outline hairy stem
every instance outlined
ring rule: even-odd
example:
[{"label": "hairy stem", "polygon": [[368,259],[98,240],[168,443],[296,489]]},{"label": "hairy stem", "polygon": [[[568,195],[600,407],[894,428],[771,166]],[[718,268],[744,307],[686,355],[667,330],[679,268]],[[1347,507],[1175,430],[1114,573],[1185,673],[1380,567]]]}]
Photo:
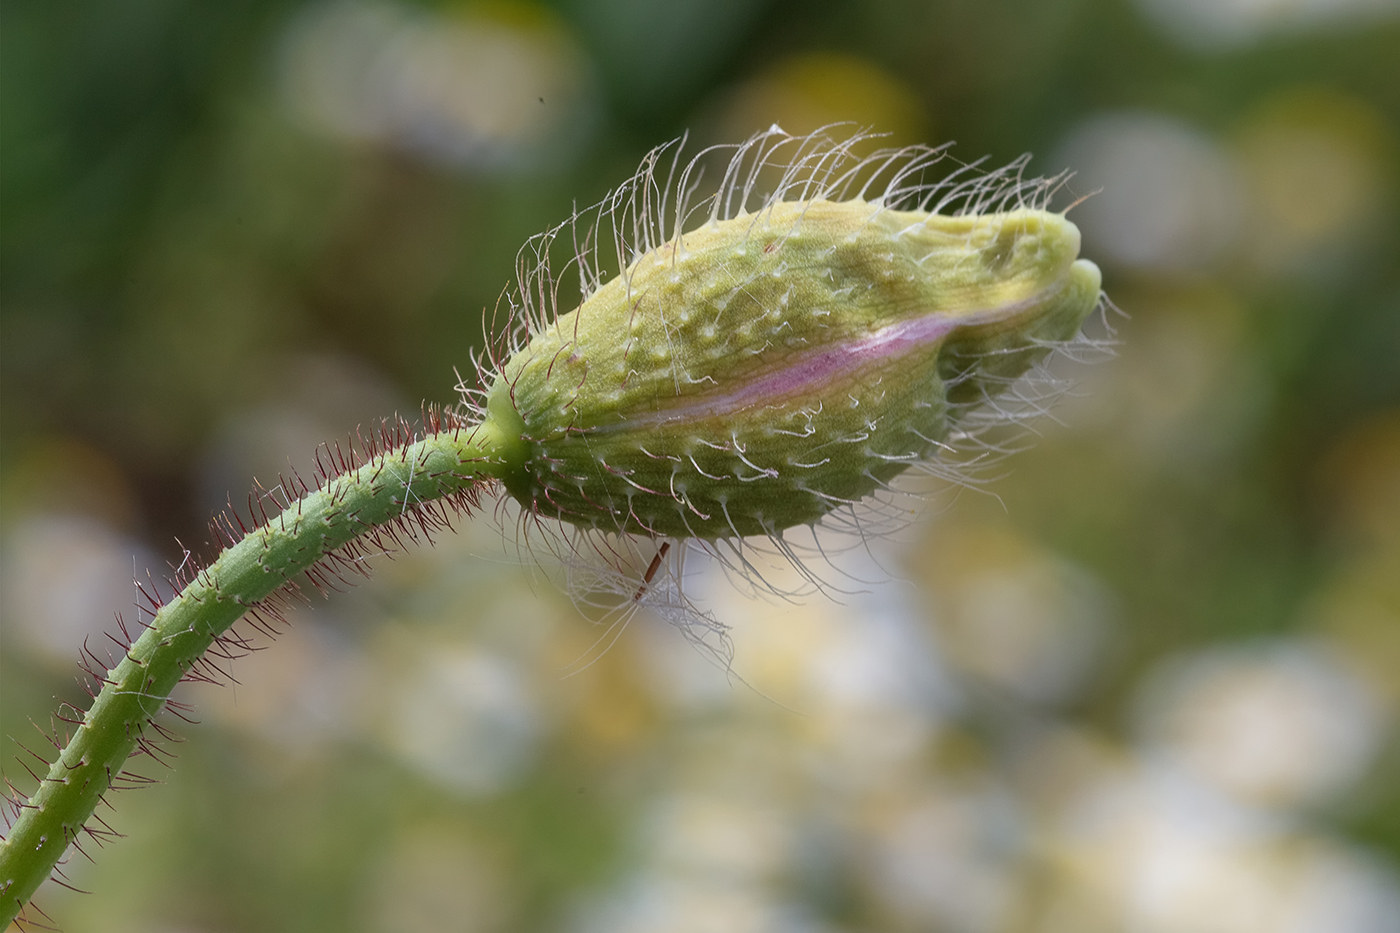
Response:
[{"label": "hairy stem", "polygon": [[149,747],[152,718],[163,709],[173,688],[232,624],[296,575],[366,533],[409,516],[423,504],[470,490],[480,477],[493,475],[507,441],[491,419],[477,426],[445,426],[413,443],[381,452],[362,465],[329,480],[233,544],[160,609],[120,662],[106,672],[99,695],[31,798],[22,805],[7,838],[0,842],[0,930],[15,918],[82,831],[104,792],[118,780],[125,762],[139,746]]}]

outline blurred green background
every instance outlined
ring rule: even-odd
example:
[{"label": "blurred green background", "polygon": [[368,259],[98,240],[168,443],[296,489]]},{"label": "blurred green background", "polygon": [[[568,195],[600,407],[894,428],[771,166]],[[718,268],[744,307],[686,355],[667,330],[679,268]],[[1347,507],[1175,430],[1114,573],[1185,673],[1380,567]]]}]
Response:
[{"label": "blurred green background", "polygon": [[1118,357],[1067,373],[1080,386],[986,495],[944,496],[912,533],[873,547],[888,569],[841,603],[752,601],[703,570],[693,588],[734,635],[733,673],[711,664],[662,621],[639,617],[596,662],[577,670],[602,630],[525,568],[488,513],[436,547],[382,562],[372,582],[301,611],[270,649],[232,665],[237,687],[182,686],[197,711],[173,767],[136,766],[164,785],[115,796],[102,817],[130,837],[66,868],[80,895],[49,885],[38,902],[65,931],[373,931],[1143,933],[1373,933],[1400,929],[1400,5],[1392,0],[562,0],[555,3],[6,0],[0,18],[0,554],[0,721],[6,777],[30,791],[19,744],[38,749],[58,698],[78,702],[75,656],[133,606],[132,578],[206,546],[208,514],[360,423],[452,399],[523,241],[624,179],[647,148],[690,130],[694,143],[732,142],[776,122],[797,133],[842,120],[1000,164],[1032,150],[1035,172],[1078,171],[1067,196],[1099,192],[1071,212],[1117,306]]}]

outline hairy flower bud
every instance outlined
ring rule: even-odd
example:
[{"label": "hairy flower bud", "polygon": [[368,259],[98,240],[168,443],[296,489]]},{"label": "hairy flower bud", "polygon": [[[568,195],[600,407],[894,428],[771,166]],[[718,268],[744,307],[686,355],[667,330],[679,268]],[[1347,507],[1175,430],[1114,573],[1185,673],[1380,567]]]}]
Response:
[{"label": "hairy flower bud", "polygon": [[502,432],[516,438],[499,472],[509,492],[536,512],[604,530],[707,539],[766,534],[816,522],[833,509],[865,498],[908,467],[939,454],[964,413],[994,398],[1055,345],[1073,338],[1099,299],[1100,275],[1093,263],[1078,259],[1079,231],[1060,215],[1029,207],[957,216],[893,207],[889,190],[880,200],[772,197],[758,211],[719,217],[646,250],[570,312],[541,327],[505,364],[488,393],[488,413]]}]

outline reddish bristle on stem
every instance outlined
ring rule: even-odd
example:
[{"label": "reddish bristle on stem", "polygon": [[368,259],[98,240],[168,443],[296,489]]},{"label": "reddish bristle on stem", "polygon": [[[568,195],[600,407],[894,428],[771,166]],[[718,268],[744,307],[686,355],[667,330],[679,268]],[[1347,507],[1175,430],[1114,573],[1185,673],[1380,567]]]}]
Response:
[{"label": "reddish bristle on stem", "polygon": [[[19,762],[38,786],[28,799],[12,787],[4,803],[8,830],[0,849],[0,926],[17,919],[22,928],[41,928],[35,907],[24,908],[35,887],[55,870],[67,848],[82,850],[81,835],[103,842],[117,834],[106,822],[88,823],[107,791],[147,787],[157,780],[128,769],[129,760],[141,755],[169,769],[178,735],[158,718],[163,709],[190,723],[189,707],[169,702],[169,692],[180,680],[235,684],[231,663],[259,647],[255,636],[271,638],[286,629],[286,602],[305,599],[298,577],[324,592],[343,589],[369,573],[371,557],[426,543],[479,505],[479,484],[492,482],[490,434],[455,412],[425,406],[420,429],[398,417],[320,448],[314,490],[294,471],[272,491],[254,482],[243,511],[232,505],[210,521],[211,537],[221,553],[202,563],[180,544],[181,559],[165,580],[137,580],[137,627],[118,617],[106,659],[85,642],[79,660],[83,688],[95,701],[86,713],[66,703],[53,719],[74,728],[70,736],[39,730],[60,754],[52,761],[20,745],[46,775],[26,760]],[[246,614],[246,629],[231,627]]]}]

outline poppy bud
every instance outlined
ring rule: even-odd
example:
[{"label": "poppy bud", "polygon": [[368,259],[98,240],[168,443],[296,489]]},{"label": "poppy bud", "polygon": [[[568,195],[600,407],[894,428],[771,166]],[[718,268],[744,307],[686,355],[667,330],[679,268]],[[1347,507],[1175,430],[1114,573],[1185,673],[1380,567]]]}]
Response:
[{"label": "poppy bud", "polygon": [[498,472],[511,495],[539,514],[610,531],[706,539],[779,533],[866,497],[913,464],[935,458],[964,415],[991,400],[1055,346],[1074,337],[1099,300],[1100,276],[1095,264],[1078,258],[1078,229],[1058,213],[1026,208],[959,216],[891,208],[888,194],[879,200],[770,200],[759,210],[709,222],[646,251],[572,310],[536,332],[502,367],[488,393],[488,415],[510,442]]}]

